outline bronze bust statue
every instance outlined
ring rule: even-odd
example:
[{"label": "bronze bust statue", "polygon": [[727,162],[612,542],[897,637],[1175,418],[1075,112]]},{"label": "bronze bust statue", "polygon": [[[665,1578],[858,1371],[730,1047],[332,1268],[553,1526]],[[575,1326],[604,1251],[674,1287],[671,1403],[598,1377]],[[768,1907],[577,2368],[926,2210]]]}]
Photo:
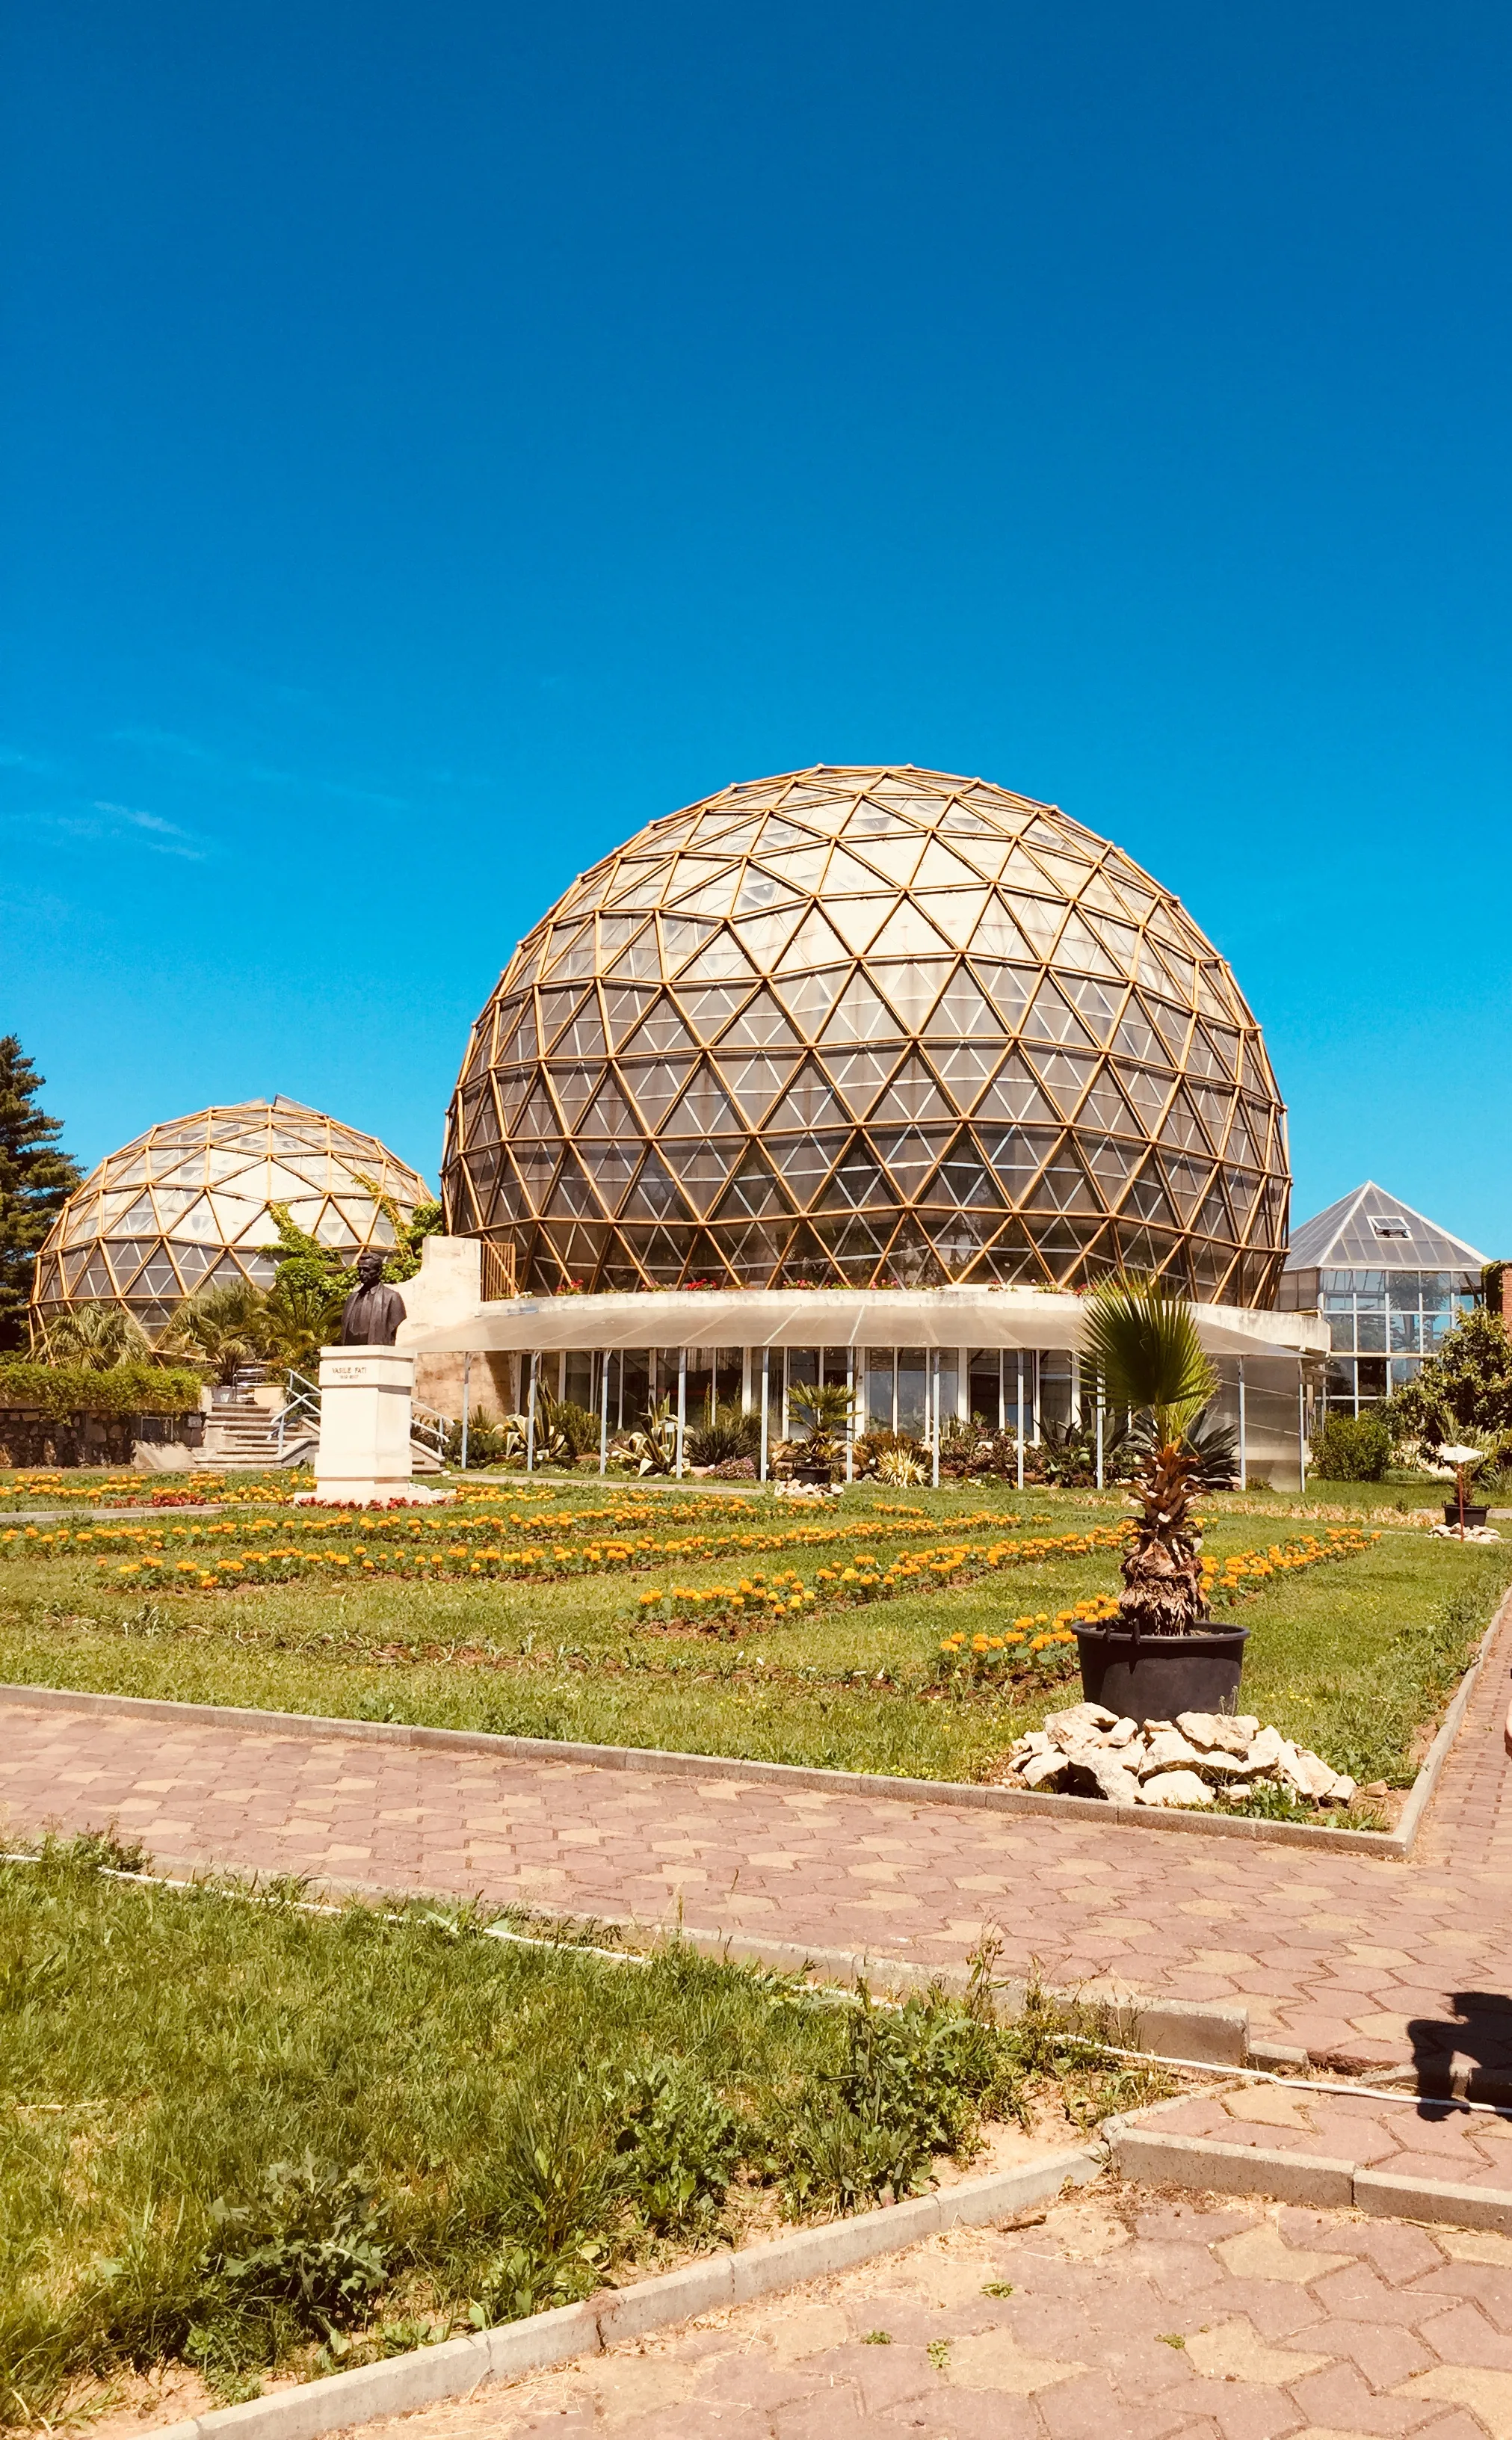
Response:
[{"label": "bronze bust statue", "polygon": [[370,1250],[360,1254],[357,1266],[360,1284],[348,1297],[344,1307],[339,1343],[345,1346],[392,1346],[406,1312],[400,1291],[382,1281],[382,1256]]}]

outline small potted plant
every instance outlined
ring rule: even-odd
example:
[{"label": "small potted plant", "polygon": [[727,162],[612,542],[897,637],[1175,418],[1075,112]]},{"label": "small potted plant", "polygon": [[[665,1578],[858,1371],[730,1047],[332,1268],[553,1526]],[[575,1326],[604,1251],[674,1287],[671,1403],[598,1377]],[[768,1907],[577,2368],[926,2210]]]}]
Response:
[{"label": "small potted plant", "polygon": [[1192,1506],[1201,1490],[1226,1479],[1227,1448],[1199,1426],[1218,1389],[1218,1377],[1201,1343],[1191,1304],[1155,1280],[1130,1274],[1099,1284],[1083,1301],[1083,1367],[1100,1372],[1108,1407],[1133,1412],[1132,1535],[1122,1563],[1123,1587],[1117,1618],[1110,1626],[1076,1629],[1085,1696],[1135,1720],[1174,1718],[1181,1711],[1235,1712],[1248,1629],[1212,1626]]}]

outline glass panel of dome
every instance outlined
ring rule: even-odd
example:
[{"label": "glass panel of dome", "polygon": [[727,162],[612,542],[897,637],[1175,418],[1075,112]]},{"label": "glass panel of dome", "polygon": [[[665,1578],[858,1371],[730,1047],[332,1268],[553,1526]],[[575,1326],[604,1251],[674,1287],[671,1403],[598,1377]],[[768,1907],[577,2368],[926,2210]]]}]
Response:
[{"label": "glass panel of dome", "polygon": [[891,1084],[887,1086],[873,1114],[876,1123],[886,1125],[913,1121],[950,1120],[954,1114],[952,1103],[918,1053],[913,1053],[904,1061]]},{"label": "glass panel of dome", "polygon": [[633,1051],[661,1053],[686,1049],[692,1050],[697,1047],[675,999],[668,995],[655,1004],[628,1040],[626,1047]]},{"label": "glass panel of dome", "polygon": [[1094,976],[1120,978],[1120,968],[1074,908],[1067,916],[1060,934],[1056,953],[1058,965],[1067,966]]},{"label": "glass panel of dome", "polygon": [[[1131,999],[1114,1032],[1112,1049],[1127,1058],[1144,1061],[1159,1061],[1166,1056],[1165,1048],[1137,1002]],[[1130,1084],[1130,1088],[1141,1106],[1147,1106],[1147,1099]],[[1159,1098],[1164,1102],[1164,1088]]]},{"label": "glass panel of dome", "polygon": [[937,1050],[932,1049],[932,1058],[949,1101],[957,1108],[970,1110],[997,1064],[998,1055],[996,1046],[976,1042],[949,1044]]},{"label": "glass panel of dome", "polygon": [[929,839],[913,877],[912,886],[916,891],[975,889],[980,878],[969,865],[966,864],[936,837]]},{"label": "glass panel of dome", "polygon": [[848,816],[844,825],[845,835],[872,858],[892,840],[914,849],[913,864],[904,859],[904,870],[889,876],[905,881],[922,850],[923,839],[916,825],[884,807],[863,800]]},{"label": "glass panel of dome", "polygon": [[789,1207],[766,1163],[757,1155],[748,1155],[732,1180],[718,1208],[717,1216],[721,1220],[736,1218],[756,1218],[786,1213]]},{"label": "glass panel of dome", "polygon": [[590,995],[578,985],[543,989],[538,996],[539,1022],[543,1045],[549,1048],[568,1022],[579,1011]]},{"label": "glass panel of dome", "polygon": [[616,985],[605,987],[604,999],[611,1032],[616,1044],[622,1046],[634,1030],[647,1009],[655,1003],[657,996],[654,987],[644,985]]},{"label": "glass panel of dome", "polygon": [[777,1001],[765,984],[744,1006],[724,1038],[724,1050],[735,1050],[745,1045],[776,1045],[780,1042],[791,1042],[796,1046],[798,1037]]},{"label": "glass panel of dome", "polygon": [[505,1129],[512,1128],[519,1111],[529,1095],[534,1084],[536,1071],[532,1067],[497,1075],[495,1080],[499,1105]]},{"label": "glass panel of dome", "polygon": [[685,1210],[679,1189],[669,1171],[653,1150],[644,1157],[641,1168],[624,1202],[623,1210],[626,1217],[654,1219],[682,1215]]},{"label": "glass panel of dome", "polygon": [[1179,1085],[1160,1130],[1159,1142],[1175,1150],[1186,1150],[1194,1147],[1205,1152],[1208,1147],[1207,1139],[1183,1089]]},{"label": "glass panel of dome", "polygon": [[1041,982],[1033,1002],[1023,1020],[1023,1031],[1026,1040],[1086,1042],[1090,1037],[1090,1030],[1048,974]]},{"label": "glass panel of dome", "polygon": [[869,1130],[869,1141],[905,1202],[914,1199],[924,1178],[935,1168],[952,1139],[950,1130],[910,1128],[898,1131]]},{"label": "glass panel of dome", "polygon": [[1005,1120],[1013,1121],[1035,1120],[1054,1121],[1058,1114],[1021,1053],[1014,1051],[1003,1061],[976,1108],[975,1116],[981,1124]]},{"label": "glass panel of dome", "polygon": [[837,1210],[885,1207],[893,1201],[891,1185],[863,1141],[854,1141],[846,1151],[819,1198],[819,1210]]},{"label": "glass panel of dome", "polygon": [[735,922],[734,929],[744,950],[758,972],[765,972],[773,967],[802,920],[802,906],[787,911],[765,915],[743,917]]},{"label": "glass panel of dome", "polygon": [[598,1067],[553,1065],[549,1072],[556,1101],[569,1130],[574,1130],[604,1071]]},{"label": "glass panel of dome", "polygon": [[[684,1094],[662,1123],[661,1134],[702,1137],[725,1133],[738,1141],[744,1134],[743,1123],[714,1073],[705,1063],[696,1070]],[[687,1156],[679,1154],[680,1172]]]},{"label": "glass panel of dome", "polygon": [[905,901],[898,906],[884,924],[872,944],[872,954],[879,959],[934,960],[951,945],[944,935],[930,922],[917,905]]},{"label": "glass panel of dome", "polygon": [[664,915],[658,921],[664,964],[668,974],[691,958],[703,944],[715,936],[719,928],[716,924],[701,919]]},{"label": "glass panel of dome", "polygon": [[1060,987],[1065,996],[1077,1011],[1089,1034],[1101,1045],[1108,1042],[1123,1004],[1121,995],[1101,981],[1076,976],[1060,977]]},{"label": "glass panel of dome", "polygon": [[552,1139],[560,1135],[560,1130],[559,1118],[543,1084],[538,1083],[525,1104],[513,1123],[512,1135],[522,1138]]},{"label": "glass panel of dome", "polygon": [[774,1102],[796,1072],[796,1064],[792,1058],[759,1053],[733,1059],[726,1049],[720,1068],[728,1088],[738,1102],[747,1124],[759,1123]]},{"label": "glass panel of dome", "polygon": [[734,902],[734,912],[738,915],[759,914],[800,905],[803,901],[787,880],[779,878],[752,864],[747,868]]},{"label": "glass panel of dome", "polygon": [[795,1128],[809,1130],[847,1123],[847,1114],[826,1076],[810,1059],[800,1066],[787,1092],[766,1121],[767,1128],[781,1130]]},{"label": "glass panel of dome", "polygon": [[692,1062],[685,1060],[663,1060],[650,1064],[626,1063],[620,1072],[648,1125],[653,1131],[667,1108],[680,1093],[691,1071]]},{"label": "glass panel of dome", "polygon": [[824,891],[825,900],[859,898],[881,901],[884,907],[896,898],[896,885],[836,844],[830,852]]},{"label": "glass panel of dome", "polygon": [[845,978],[844,972],[831,967],[792,979],[784,978],[777,988],[778,996],[802,1034],[817,1035]]},{"label": "glass panel of dome", "polygon": [[703,1042],[712,1043],[720,1036],[732,1017],[749,996],[747,986],[742,983],[686,985],[679,986],[677,997],[685,1016]]},{"label": "glass panel of dome", "polygon": [[898,1023],[868,980],[861,973],[855,973],[845,984],[824,1027],[822,1038],[826,1050],[853,1042],[868,1042],[896,1032]]},{"label": "glass panel of dome", "polygon": [[783,976],[798,973],[806,969],[848,964],[848,954],[835,930],[815,906],[804,918],[777,961],[776,972]]},{"label": "glass panel of dome", "polygon": [[955,947],[964,948],[973,941],[991,894],[984,888],[975,889],[946,892],[928,891],[920,894],[917,905],[935,929]]},{"label": "glass panel of dome", "polygon": [[596,1213],[598,1207],[578,1163],[569,1151],[564,1157],[560,1169],[542,1208],[547,1217],[578,1217]]},{"label": "glass panel of dome", "polygon": [[683,968],[679,982],[685,984],[697,980],[742,978],[748,982],[755,980],[756,970],[732,931],[725,926],[703,945]]},{"label": "glass panel of dome", "polygon": [[1074,1115],[1097,1064],[1090,1054],[1060,1050],[1032,1050],[1024,1053],[1027,1064],[1039,1076],[1056,1107],[1067,1118]]},{"label": "glass panel of dome", "polygon": [[774,1138],[768,1148],[774,1165],[800,1208],[806,1208],[817,1193],[826,1176],[845,1149],[846,1139],[840,1136],[807,1138]]},{"label": "glass panel of dome", "polygon": [[626,859],[622,862],[618,878],[606,893],[605,906],[632,906],[649,909],[659,903],[663,885],[670,869],[670,858],[654,857],[649,860]]},{"label": "glass panel of dome", "polygon": [[872,976],[909,1033],[921,1032],[945,985],[958,969],[948,959],[914,960],[900,964],[878,964]]},{"label": "glass panel of dome", "polygon": [[623,1137],[638,1131],[638,1123],[613,1077],[607,1079],[578,1123],[578,1132],[581,1138],[594,1139]]}]

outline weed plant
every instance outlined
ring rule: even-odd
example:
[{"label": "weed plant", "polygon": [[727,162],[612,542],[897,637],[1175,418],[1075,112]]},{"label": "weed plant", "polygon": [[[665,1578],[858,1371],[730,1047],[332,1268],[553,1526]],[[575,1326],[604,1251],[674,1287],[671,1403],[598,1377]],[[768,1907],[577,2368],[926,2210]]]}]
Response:
[{"label": "weed plant", "polygon": [[929,1993],[888,2010],[868,1998],[824,2006],[788,1981],[671,1947],[640,1964],[496,1939],[477,1912],[415,1904],[387,1916],[354,1903],[336,1911],[303,1910],[297,1887],[169,1889],[121,1877],[144,1859],[94,1838],[0,1867],[0,2419],[36,2423],[122,2368],[189,2361],[223,2398],[249,2396],[271,2365],[320,2371],[580,2297],[611,2276],[731,2235],[764,2186],[789,2217],[842,2213],[920,2186],[941,2152],[969,2158],[982,2117],[1027,2110],[1034,2090],[1054,2080],[1086,2115],[1124,2090],[1096,2042],[1040,2000],[1009,2026],[992,2023],[985,1969],[966,2002]]}]

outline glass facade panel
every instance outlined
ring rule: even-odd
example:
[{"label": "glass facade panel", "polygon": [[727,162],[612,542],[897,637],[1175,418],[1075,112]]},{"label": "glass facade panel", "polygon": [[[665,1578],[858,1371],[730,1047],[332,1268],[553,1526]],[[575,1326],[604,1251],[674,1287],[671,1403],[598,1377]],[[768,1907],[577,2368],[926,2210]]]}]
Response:
[{"label": "glass facade panel", "polygon": [[900,1349],[898,1354],[898,1430],[922,1438],[925,1430],[927,1380],[925,1351],[917,1349]]},{"label": "glass facade panel", "polygon": [[1005,1360],[999,1350],[971,1350],[969,1357],[968,1392],[969,1413],[995,1430],[1002,1426],[1003,1378],[1001,1370]]},{"label": "glass facade panel", "polygon": [[1066,1428],[1072,1418],[1073,1379],[1070,1355],[1053,1351],[1041,1355],[1039,1369],[1039,1426],[1042,1431],[1047,1426],[1060,1431]]}]

